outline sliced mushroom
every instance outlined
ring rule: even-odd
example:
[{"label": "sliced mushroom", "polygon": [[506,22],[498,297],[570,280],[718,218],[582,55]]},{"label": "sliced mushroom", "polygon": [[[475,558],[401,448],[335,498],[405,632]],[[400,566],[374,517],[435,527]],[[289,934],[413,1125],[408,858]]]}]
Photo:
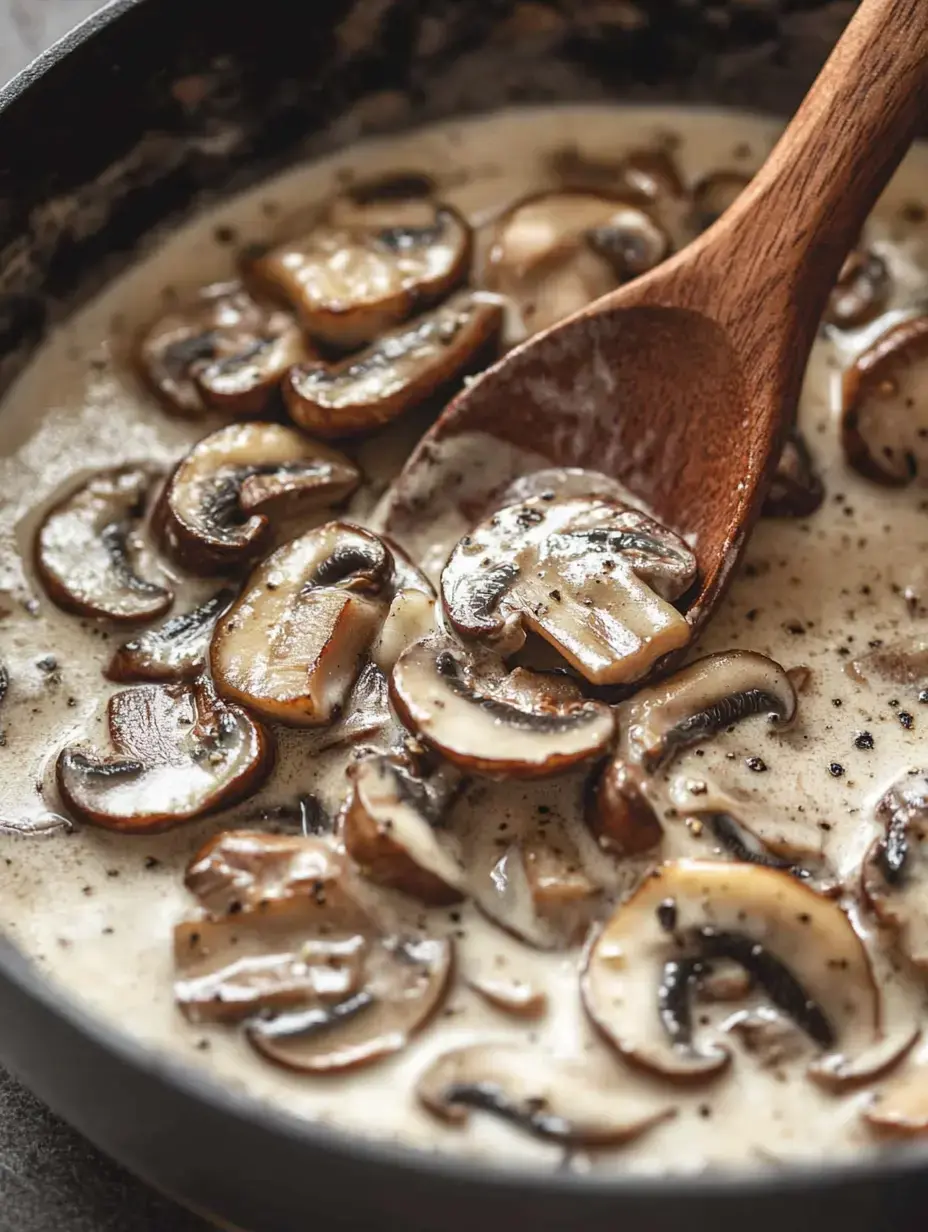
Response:
[{"label": "sliced mushroom", "polygon": [[336,202],[329,219],[299,240],[282,244],[255,260],[249,267],[249,277],[264,290],[285,300],[295,310],[309,336],[334,349],[351,350],[365,345],[424,308],[441,300],[467,278],[471,254],[471,234],[466,221],[449,206],[421,200],[406,200],[358,206],[348,201]]},{"label": "sliced mushroom", "polygon": [[307,1004],[335,1006],[358,994],[362,986],[366,945],[363,935],[307,937],[311,922],[306,901],[273,902],[260,912],[252,911],[221,920],[203,919],[182,922],[174,931],[175,1001],[190,1021],[238,1022],[262,1012],[287,1010]]},{"label": "sliced mushroom", "polygon": [[865,477],[888,487],[904,487],[917,477],[925,461],[924,436],[928,427],[928,400],[924,393],[928,368],[928,315],[903,321],[892,327],[861,355],[845,375],[843,389],[842,442],[848,464]]},{"label": "sliced mushroom", "polygon": [[463,655],[434,643],[418,643],[400,655],[391,678],[391,698],[403,723],[453,764],[470,771],[505,778],[535,778],[556,774],[602,754],[611,741],[614,730],[613,714],[606,705],[584,700],[577,689],[565,688],[564,682],[521,669],[507,680],[500,671],[495,676],[466,665]]},{"label": "sliced mushroom", "polygon": [[424,1107],[441,1119],[460,1126],[466,1122],[470,1111],[488,1112],[540,1138],[571,1146],[601,1147],[629,1142],[675,1114],[669,1102],[661,1104],[600,1082],[587,1067],[530,1050],[520,1045],[493,1041],[457,1048],[438,1057],[421,1076],[415,1090]]},{"label": "sliced mushroom", "polygon": [[737,1012],[725,1025],[725,1030],[740,1040],[745,1052],[755,1058],[762,1068],[775,1069],[800,1059],[807,1051],[807,1040],[802,1030],[792,1019],[764,1005],[754,1010]]},{"label": "sliced mushroom", "polygon": [[138,681],[171,682],[193,679],[202,674],[207,660],[210,642],[216,622],[235,598],[233,590],[221,590],[196,608],[168,619],[120,646],[115,652],[106,671],[107,679],[125,683]]},{"label": "sliced mushroom", "polygon": [[683,860],[661,866],[618,908],[588,950],[582,981],[584,1004],[596,1026],[626,1059],[650,1070],[681,1080],[705,1080],[722,1072],[732,1055],[720,1039],[701,1047],[694,1039],[690,1003],[690,986],[700,979],[705,959],[730,958],[745,968],[778,1009],[793,1018],[823,1055],[809,1066],[810,1076],[834,1086],[864,1076],[867,1059],[882,1043],[879,995],[865,948],[841,908],[781,871],[749,865]]},{"label": "sliced mushroom", "polygon": [[873,676],[891,683],[913,686],[920,691],[928,686],[928,636],[915,634],[902,640],[873,648],[847,664],[846,670],[851,677],[866,684]]},{"label": "sliced mushroom", "polygon": [[300,427],[324,438],[352,436],[378,428],[450,387],[452,383],[486,365],[494,356],[502,327],[503,313],[500,303],[478,293],[463,291],[421,316],[377,338],[369,347],[334,366],[318,363],[293,366],[282,386],[289,415]]},{"label": "sliced mushroom", "polygon": [[174,557],[193,571],[211,573],[236,567],[260,553],[270,538],[273,520],[333,505],[348,496],[361,480],[356,467],[341,454],[280,424],[253,422],[226,426],[199,441],[176,467],[161,496],[156,514],[163,539]]},{"label": "sliced mushroom", "polygon": [[258,1052],[281,1065],[305,1073],[330,1073],[363,1066],[401,1050],[412,1036],[430,1020],[442,1002],[451,973],[452,950],[447,940],[387,938],[371,949],[365,969],[366,984],[360,993],[336,1004],[288,1012],[270,1018],[254,1019],[247,1026],[246,1036]]},{"label": "sliced mushroom", "polygon": [[398,1051],[438,1006],[450,975],[451,949],[449,942],[392,935],[350,862],[325,839],[275,836],[237,831],[219,836],[200,851],[188,870],[187,883],[208,910],[178,927],[175,938],[176,996],[188,1017],[246,1021],[246,1037],[259,1052],[284,1066],[319,1074],[361,1065]]},{"label": "sliced mushroom", "polygon": [[848,255],[841,270],[838,281],[831,294],[825,317],[827,322],[841,329],[855,329],[867,324],[886,309],[891,287],[890,275],[885,261],[871,250],[856,249]]},{"label": "sliced mushroom", "polygon": [[585,191],[557,191],[530,196],[516,203],[500,221],[483,272],[484,285],[509,297],[518,307],[527,330],[531,333],[554,324],[615,287],[652,269],[669,255],[672,245],[666,231],[640,206],[618,197]]},{"label": "sliced mushroom", "polygon": [[688,644],[690,627],[671,601],[683,595],[696,578],[696,560],[686,544],[673,533],[637,510],[615,501],[578,498],[550,501],[541,496],[500,510],[459,542],[442,573],[441,585],[444,608],[451,623],[462,638],[486,640],[508,654],[522,646],[527,629],[547,640],[584,678],[597,685],[625,683],[642,678],[661,657]]},{"label": "sliced mushroom", "polygon": [[35,541],[35,564],[40,579],[53,602],[67,612],[129,623],[156,619],[170,608],[174,595],[167,587],[149,580],[139,571],[152,565],[137,530],[145,511],[147,497],[157,475],[147,467],[131,465],[98,472],[51,508],[41,523]]},{"label": "sliced mushroom", "polygon": [[188,418],[201,418],[210,409],[238,417],[260,414],[266,409],[286,370],[311,356],[293,315],[259,303],[237,283],[222,283],[203,288],[197,302],[184,311],[169,314],[156,323],[140,342],[138,359],[142,375],[169,412]]},{"label": "sliced mushroom", "polygon": [[221,695],[244,704],[266,718],[294,726],[322,726],[337,717],[361,671],[363,660],[386,614],[391,597],[395,561],[390,550],[376,535],[348,523],[332,522],[308,532],[277,550],[254,571],[237,602],[216,626],[209,658],[214,681]]},{"label": "sliced mushroom", "polygon": [[646,793],[646,788],[641,776],[620,757],[615,757],[608,762],[590,785],[585,813],[587,823],[600,842],[622,856],[634,856],[656,848],[663,840],[663,827]]},{"label": "sliced mushroom", "polygon": [[823,503],[825,491],[804,438],[796,429],[791,434],[783,449],[771,485],[763,506],[763,514],[768,517],[805,518],[816,512]]},{"label": "sliced mushroom", "polygon": [[692,191],[692,210],[689,220],[690,227],[697,232],[705,231],[723,216],[740,196],[751,181],[751,177],[742,172],[730,170],[722,170],[711,173],[697,182]]},{"label": "sliced mushroom", "polygon": [[[812,871],[792,861],[771,848],[742,821],[729,812],[723,812],[710,809],[693,809],[690,813],[707,826],[722,850],[731,854],[736,861],[782,870],[808,883],[812,877]],[[833,897],[840,888],[833,883],[814,887],[821,893],[827,893]]]},{"label": "sliced mushroom", "polygon": [[347,933],[364,932],[370,928],[370,912],[361,880],[349,862],[328,841],[299,835],[274,835],[257,831],[239,830],[222,832],[209,840],[194,854],[185,872],[185,885],[214,920],[246,913],[260,914],[270,904],[298,900],[323,933],[322,922],[337,916],[340,930]]},{"label": "sliced mushroom", "polygon": [[227,807],[255,792],[269,775],[274,762],[274,747],[269,733],[240,709],[218,701],[205,680],[192,685],[140,686],[113,695],[106,710],[113,753],[104,757],[68,747],[57,759],[57,786],[69,810],[81,819],[105,828],[141,835],[164,830]]},{"label": "sliced mushroom", "polygon": [[928,775],[914,770],[901,778],[886,792],[877,805],[876,816],[884,831],[867,852],[862,869],[862,886],[865,897],[881,923],[895,931],[904,952],[919,968],[928,969]]},{"label": "sliced mushroom", "polygon": [[362,759],[348,767],[350,792],[341,816],[341,837],[349,854],[368,879],[401,891],[430,905],[447,905],[460,901],[464,894],[465,877],[460,858],[453,845],[452,837],[438,830],[453,784],[446,775],[422,776],[396,755],[386,754]]},{"label": "sliced mushroom", "polygon": [[883,1133],[901,1137],[914,1137],[928,1134],[928,1066],[921,1064],[901,1072],[893,1081],[878,1092],[864,1113],[865,1120],[872,1128]]},{"label": "sliced mushroom", "polygon": [[765,715],[783,728],[793,721],[797,707],[797,699],[791,679],[780,665],[761,654],[745,651],[728,651],[709,655],[692,663],[666,680],[639,692],[621,707],[620,719],[629,760],[651,773],[668,761],[677,751],[707,738],[733,724],[755,715]]}]

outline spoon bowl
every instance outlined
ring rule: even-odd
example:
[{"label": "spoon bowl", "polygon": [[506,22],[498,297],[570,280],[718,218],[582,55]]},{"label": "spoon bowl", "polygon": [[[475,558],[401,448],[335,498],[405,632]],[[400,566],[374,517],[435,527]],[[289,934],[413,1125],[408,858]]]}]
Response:
[{"label": "spoon bowl", "polygon": [[489,460],[498,482],[483,484],[484,501],[460,502],[472,521],[480,517],[507,481],[537,466],[580,467],[603,472],[620,481],[659,520],[689,541],[700,567],[699,586],[685,615],[696,633],[723,594],[758,514],[796,411],[806,364],[831,289],[871,210],[911,142],[928,97],[928,4],[923,0],[864,0],[811,91],[761,172],[731,209],[707,232],[669,261],[519,346],[473,382],[451,403],[416,448],[384,503],[384,526],[400,538],[417,519],[431,520],[430,498],[448,501],[462,475],[440,473],[454,442],[469,438],[470,449],[456,454],[458,468]]}]

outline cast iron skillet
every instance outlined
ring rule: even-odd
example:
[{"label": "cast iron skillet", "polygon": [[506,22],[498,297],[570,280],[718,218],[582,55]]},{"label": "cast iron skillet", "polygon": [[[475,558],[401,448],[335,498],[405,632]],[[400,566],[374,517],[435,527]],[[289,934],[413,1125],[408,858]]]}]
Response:
[{"label": "cast iron skillet", "polygon": [[[395,126],[513,101],[623,97],[717,101],[786,112],[798,102],[854,4],[791,0],[716,0],[702,6],[681,0],[579,0],[518,5],[505,0],[269,0],[248,7],[225,0],[116,0],[0,92],[0,384],[7,384],[49,327],[128,261],[141,242],[213,196],[241,187],[289,159],[331,148],[386,122]],[[900,1153],[848,1167],[797,1169],[780,1174],[669,1180],[600,1180],[485,1169],[388,1146],[364,1143],[247,1101],[175,1061],[154,1055],[51,988],[9,943],[0,939],[0,1058],[55,1109],[107,1152],[168,1193],[254,1232],[282,1232],[310,1226],[402,1227],[410,1232],[472,1232],[473,1228],[645,1232],[709,1228],[716,1232],[800,1232],[840,1227],[845,1232],[923,1229],[928,1201],[928,1156]]]}]

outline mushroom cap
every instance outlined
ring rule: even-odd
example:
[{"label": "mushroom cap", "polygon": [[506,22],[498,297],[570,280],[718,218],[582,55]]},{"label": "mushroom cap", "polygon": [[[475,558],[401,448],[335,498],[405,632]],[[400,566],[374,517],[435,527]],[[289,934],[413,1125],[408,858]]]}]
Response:
[{"label": "mushroom cap", "polygon": [[216,687],[222,696],[240,702],[268,719],[295,726],[317,726],[331,722],[345,702],[361,671],[362,661],[382,623],[391,599],[395,560],[389,548],[374,534],[347,522],[331,522],[310,531],[273,552],[251,575],[239,599],[218,623],[211,643],[210,664]]},{"label": "mushroom cap", "polygon": [[925,459],[922,433],[928,421],[928,402],[923,391],[928,370],[928,315],[903,320],[882,334],[845,373],[843,385],[841,439],[848,464],[866,478],[888,487],[904,487],[917,477]]},{"label": "mushroom cap", "polygon": [[860,871],[863,895],[882,925],[894,930],[903,951],[917,967],[928,971],[928,777],[923,771],[913,771],[899,779],[882,797],[877,805],[876,816],[884,832],[869,848]]},{"label": "mushroom cap", "polygon": [[501,509],[459,541],[441,575],[442,597],[447,618],[461,637],[493,642],[506,652],[520,647],[526,629],[543,637],[585,678],[595,684],[627,683],[645,676],[662,656],[686,645],[690,636],[689,624],[671,604],[691,586],[696,576],[696,560],[684,541],[639,511],[613,500],[580,497],[549,501],[544,494]]},{"label": "mushroom cap", "polygon": [[378,202],[363,207],[344,200],[335,203],[328,218],[303,237],[277,246],[250,264],[248,278],[267,293],[285,300],[297,314],[308,334],[320,343],[339,350],[358,349],[409,318],[413,313],[442,299],[466,279],[471,259],[471,232],[464,218],[449,206],[421,200]]},{"label": "mushroom cap", "polygon": [[200,440],[177,465],[162,494],[156,515],[164,542],[177,561],[197,572],[215,573],[239,566],[260,553],[271,537],[271,521],[332,505],[349,496],[361,480],[358,470],[344,455],[285,426],[272,423],[252,422],[227,425]]},{"label": "mushroom cap", "polygon": [[348,767],[350,791],[340,818],[340,834],[348,853],[369,880],[397,889],[430,905],[450,905],[463,899],[465,878],[459,854],[455,852],[452,837],[439,831],[439,822],[450,795],[448,779],[429,782],[393,754],[382,754],[356,761]]},{"label": "mushroom cap", "polygon": [[794,719],[797,707],[795,688],[787,672],[776,662],[756,652],[736,650],[711,654],[693,662],[665,680],[638,692],[619,709],[624,749],[629,761],[652,773],[668,760],[675,752],[743,719],[765,713],[784,728]]},{"label": "mushroom cap", "polygon": [[852,251],[846,259],[830,297],[825,319],[830,325],[846,330],[859,328],[873,320],[886,308],[891,288],[891,279],[885,260],[872,250],[859,248]]},{"label": "mushroom cap", "polygon": [[601,755],[614,735],[614,717],[606,705],[586,700],[574,689],[565,697],[564,682],[523,670],[507,682],[498,664],[495,676],[466,666],[464,656],[436,643],[421,642],[410,647],[398,659],[391,677],[391,699],[403,723],[454,765],[473,772],[501,778],[533,778],[549,776]]},{"label": "mushroom cap", "polygon": [[333,366],[315,362],[292,367],[282,387],[289,415],[301,428],[324,438],[351,436],[372,431],[414,408],[489,361],[497,348],[504,313],[499,302],[478,292],[461,291],[436,308],[378,337],[364,350]]},{"label": "mushroom cap", "polygon": [[810,1066],[810,1076],[833,1085],[865,1075],[867,1058],[882,1044],[880,998],[866,950],[841,907],[782,871],[753,865],[706,861],[682,860],[660,866],[618,907],[588,949],[582,977],[583,1003],[596,1026],[628,1061],[678,1080],[704,1080],[720,1073],[731,1061],[729,1049],[717,1039],[702,1048],[693,1042],[688,992],[705,958],[732,958],[747,968],[777,1006],[795,1019],[824,1055]]},{"label": "mushroom cap", "polygon": [[192,610],[176,615],[122,643],[113,654],[105,673],[108,679],[124,683],[143,681],[156,682],[173,682],[194,679],[201,675],[205,667],[214,626],[217,620],[233,601],[235,594],[231,589],[223,589]]},{"label": "mushroom cap", "polygon": [[415,1091],[421,1103],[437,1117],[453,1124],[464,1125],[472,1109],[495,1115],[537,1137],[567,1145],[588,1147],[618,1145],[634,1140],[675,1113],[671,1104],[622,1091],[621,1084],[601,1081],[599,1075],[590,1073],[590,1067],[525,1048],[520,1043],[487,1040],[441,1053],[420,1076]]},{"label": "mushroom cap", "polygon": [[541,192],[516,201],[498,223],[481,278],[486,286],[506,296],[518,306],[528,334],[552,325],[619,285],[653,268],[670,254],[672,247],[669,235],[641,204],[613,194],[578,189]]},{"label": "mushroom cap", "polygon": [[261,414],[265,410],[288,367],[309,357],[307,346],[298,325],[290,313],[258,303],[238,282],[213,284],[202,289],[196,302],[157,321],[140,340],[137,358],[141,375],[169,413],[188,419],[202,419],[210,409],[236,417]]},{"label": "mushroom cap", "polygon": [[102,756],[67,747],[59,755],[56,768],[58,788],[68,809],[80,819],[102,827],[132,834],[147,834],[171,828],[232,805],[256,791],[268,776],[274,764],[274,746],[270,734],[244,711],[217,700],[205,679],[193,684],[138,686],[112,696],[107,709],[112,755]]},{"label": "mushroom cap", "polygon": [[97,472],[59,501],[46,513],[35,536],[34,555],[37,573],[50,598],[61,609],[78,615],[101,617],[123,623],[142,622],[162,616],[173,603],[174,595],[167,586],[147,580],[137,569],[150,564],[150,557],[136,534],[157,472],[146,466],[133,464]]}]

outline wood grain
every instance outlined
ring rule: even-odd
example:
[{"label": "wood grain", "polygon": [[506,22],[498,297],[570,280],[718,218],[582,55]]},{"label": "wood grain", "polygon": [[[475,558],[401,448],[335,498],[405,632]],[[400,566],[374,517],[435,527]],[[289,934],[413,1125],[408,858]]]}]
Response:
[{"label": "wood grain", "polygon": [[432,442],[475,429],[538,451],[558,465],[583,466],[611,473],[652,506],[657,516],[692,541],[702,570],[700,592],[687,617],[701,626],[721,596],[759,510],[797,404],[805,368],[828,294],[865,221],[913,137],[928,100],[928,0],[864,0],[816,83],[768,161],[739,202],[710,230],[670,261],[511,352],[452,403],[411,458],[395,490],[399,496],[416,487],[416,472],[431,465]]}]

